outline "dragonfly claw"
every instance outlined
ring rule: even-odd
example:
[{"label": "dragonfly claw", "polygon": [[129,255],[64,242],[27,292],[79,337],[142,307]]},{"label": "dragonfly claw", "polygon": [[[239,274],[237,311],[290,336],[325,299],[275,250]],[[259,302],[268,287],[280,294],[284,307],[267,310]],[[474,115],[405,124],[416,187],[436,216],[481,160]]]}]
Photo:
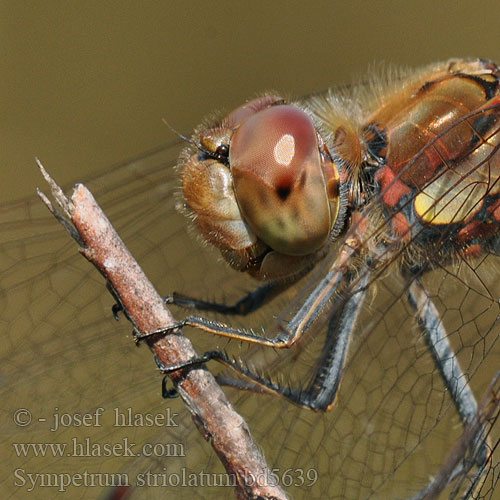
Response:
[{"label": "dragonfly claw", "polygon": [[186,323],[185,320],[174,323],[174,324],[168,327],[161,328],[148,332],[143,332],[135,328],[133,334],[134,341],[138,344],[142,341],[153,336],[158,335],[164,336],[169,334],[184,327]]},{"label": "dragonfly claw", "polygon": [[165,375],[162,381],[162,397],[165,399],[172,399],[178,397],[179,395],[177,388],[175,386],[171,388],[167,388],[167,383],[169,379],[167,375]]},{"label": "dragonfly claw", "polygon": [[112,307],[112,313],[115,320],[117,321],[121,320],[119,318],[119,313],[122,312],[123,312],[123,307],[120,303],[116,302]]}]

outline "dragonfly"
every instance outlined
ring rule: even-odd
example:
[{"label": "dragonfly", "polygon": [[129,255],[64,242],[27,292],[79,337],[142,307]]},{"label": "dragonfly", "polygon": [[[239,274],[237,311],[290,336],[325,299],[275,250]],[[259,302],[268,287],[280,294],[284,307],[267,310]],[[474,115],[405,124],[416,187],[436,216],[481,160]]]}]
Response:
[{"label": "dragonfly", "polygon": [[[492,62],[455,60],[418,71],[375,80],[371,84],[290,101],[270,92],[199,126],[176,162],[177,146],[164,148],[120,166],[88,183],[132,251],[160,289],[175,291],[168,298],[178,316],[187,308],[198,310],[178,322],[203,353],[194,365],[216,359],[244,378],[238,380],[222,369],[218,379],[233,387],[228,389],[286,489],[296,498],[419,498],[449,462],[451,452],[481,412],[483,400],[498,370],[499,298],[499,70]],[[150,361],[143,349],[131,350],[126,336],[109,335],[117,329],[109,316],[109,297],[90,270],[74,256],[74,248],[42,214],[35,200],[3,209],[1,291],[5,302],[4,337],[10,340],[2,347],[2,397],[7,424],[2,440],[9,449],[10,497],[22,496],[33,478],[41,479],[32,487],[56,497],[57,486],[41,486],[42,473],[51,473],[61,481],[87,469],[96,473],[124,471],[135,483],[131,493],[154,498],[170,487],[177,497],[231,497],[230,488],[192,479],[189,488],[168,482],[187,473],[223,471],[186,422],[187,417],[176,400],[160,401],[153,377],[138,376]],[[441,486],[447,498],[494,498],[498,471],[496,413],[484,420]],[[51,452],[41,456],[22,452],[19,444],[70,444],[87,440],[95,446],[95,454],[63,459]],[[105,452],[99,446],[131,438],[166,451],[163,455],[141,452],[135,458]],[[92,497],[107,485],[66,485],[66,494]],[[20,408],[52,421],[20,426],[12,417]],[[162,430],[140,417],[169,411],[176,414]],[[136,425],[117,425],[116,415],[135,416]],[[202,246],[193,241],[192,232],[201,233]],[[187,212],[194,224],[187,225],[183,212]]]}]

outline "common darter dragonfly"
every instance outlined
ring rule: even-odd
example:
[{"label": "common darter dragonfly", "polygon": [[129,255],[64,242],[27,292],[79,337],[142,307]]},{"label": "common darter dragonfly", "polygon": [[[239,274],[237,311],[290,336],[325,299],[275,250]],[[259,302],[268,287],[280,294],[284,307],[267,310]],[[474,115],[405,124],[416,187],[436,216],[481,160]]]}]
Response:
[{"label": "common darter dragonfly", "polygon": [[[470,422],[499,367],[500,225],[500,111],[499,69],[491,62],[454,60],[415,72],[376,79],[370,84],[289,101],[272,93],[255,99],[227,115],[208,120],[197,128],[175,171],[177,149],[161,149],[95,179],[88,184],[136,257],[160,290],[182,292],[169,297],[178,318],[185,318],[185,307],[201,310],[181,323],[207,361],[213,357],[243,373],[244,383],[223,369],[219,374],[243,415],[270,463],[294,498],[411,498],[423,491],[450,460],[450,454]],[[61,494],[57,486],[41,487],[41,474],[113,473],[125,471],[141,499],[165,496],[164,484],[178,497],[232,497],[231,489],[194,481],[184,488],[168,481],[174,474],[223,471],[174,400],[160,401],[155,378],[143,373],[150,360],[144,349],[131,349],[127,340],[109,332],[117,329],[109,314],[110,300],[97,275],[75,256],[74,248],[34,200],[5,208],[2,217],[2,291],[4,303],[2,362],[2,401],[7,424],[2,438],[11,456],[3,468],[8,474],[10,497],[22,497],[30,487],[47,498]],[[479,427],[490,437],[462,450],[462,458],[450,470],[458,479],[444,488],[443,497],[461,498],[467,491],[479,498],[494,498],[499,462],[494,450],[499,437],[494,414]],[[131,458],[117,452],[104,455],[104,445],[129,438],[140,444],[159,443],[168,453]],[[99,443],[94,454],[71,456],[19,447],[19,443]],[[140,416],[168,411],[179,413],[165,428],[147,424]],[[96,498],[99,485],[83,488],[73,483],[67,486],[65,496]],[[196,245],[180,208],[189,213],[207,246]],[[11,417],[20,407],[28,410],[34,421],[22,426]],[[117,425],[116,414],[136,416],[136,425]],[[255,284],[254,277],[265,283],[238,302]],[[218,338],[195,331],[199,329],[222,335]],[[229,265],[217,258],[215,246]],[[182,199],[171,196],[180,190]]]}]

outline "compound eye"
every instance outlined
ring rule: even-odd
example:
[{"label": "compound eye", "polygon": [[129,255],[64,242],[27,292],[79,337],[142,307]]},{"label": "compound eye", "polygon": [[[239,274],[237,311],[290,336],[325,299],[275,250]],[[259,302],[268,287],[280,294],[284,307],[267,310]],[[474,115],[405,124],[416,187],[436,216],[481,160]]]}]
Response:
[{"label": "compound eye", "polygon": [[255,113],[241,123],[231,139],[229,158],[236,198],[244,220],[261,240],[274,250],[289,255],[304,255],[314,252],[326,243],[330,231],[331,221],[330,209],[314,125],[305,112],[291,105],[276,105]]},{"label": "compound eye", "polygon": [[268,95],[255,98],[237,108],[227,115],[223,122],[223,126],[226,128],[235,129],[237,128],[252,115],[260,111],[283,101],[281,97],[274,95]]}]

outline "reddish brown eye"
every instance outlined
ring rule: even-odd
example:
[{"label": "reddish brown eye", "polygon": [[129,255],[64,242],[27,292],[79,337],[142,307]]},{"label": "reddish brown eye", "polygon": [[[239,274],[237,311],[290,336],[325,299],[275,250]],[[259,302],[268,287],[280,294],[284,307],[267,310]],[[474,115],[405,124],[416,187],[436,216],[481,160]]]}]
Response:
[{"label": "reddish brown eye", "polygon": [[271,95],[273,96],[264,96],[256,98],[240,106],[227,115],[222,125],[227,128],[234,129],[238,127],[252,115],[278,103],[283,101],[282,97]]},{"label": "reddish brown eye", "polygon": [[231,141],[229,157],[236,198],[244,219],[259,238],[276,251],[291,255],[304,255],[312,252],[324,245],[329,235],[331,220],[329,204],[325,181],[322,170],[315,127],[305,112],[291,105],[278,105],[257,112],[244,121],[234,134]]}]

